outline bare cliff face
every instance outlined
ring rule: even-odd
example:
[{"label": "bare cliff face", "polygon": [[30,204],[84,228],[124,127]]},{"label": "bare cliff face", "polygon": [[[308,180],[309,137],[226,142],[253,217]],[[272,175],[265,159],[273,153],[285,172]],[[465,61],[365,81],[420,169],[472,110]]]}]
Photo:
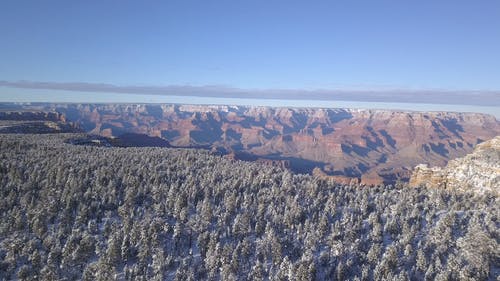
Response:
[{"label": "bare cliff face", "polygon": [[428,187],[453,189],[464,191],[471,191],[479,193],[490,192],[497,195],[500,193],[500,135],[490,140],[477,145],[473,152],[464,157],[453,160],[451,160],[445,168],[435,167],[430,168],[426,165],[418,165],[413,173],[409,184],[415,186],[423,185]]},{"label": "bare cliff face", "polygon": [[119,136],[125,133],[134,133],[163,138],[173,146],[210,148],[250,159],[264,161],[277,161],[298,172],[311,173],[317,167],[316,174],[330,176],[342,182],[349,182],[353,179],[366,184],[392,183],[399,179],[408,180],[414,166],[421,163],[443,167],[449,160],[466,155],[476,144],[500,134],[500,125],[493,116],[472,113],[416,112],[403,112],[382,110],[320,109],[223,106],[173,105],[114,105],[68,104],[56,105],[39,105],[39,109],[54,110],[65,115],[69,121],[78,122],[85,131],[106,136]]}]

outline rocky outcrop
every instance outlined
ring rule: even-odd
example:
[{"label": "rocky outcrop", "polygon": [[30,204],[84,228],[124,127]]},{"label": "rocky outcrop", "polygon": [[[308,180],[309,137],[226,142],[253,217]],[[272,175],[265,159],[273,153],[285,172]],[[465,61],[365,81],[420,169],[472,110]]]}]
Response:
[{"label": "rocky outcrop", "polygon": [[51,110],[64,114],[69,121],[78,122],[86,132],[106,136],[119,136],[126,133],[143,134],[164,139],[172,146],[183,147],[212,148],[219,151],[243,153],[254,159],[282,160],[295,172],[310,173],[318,166],[326,175],[347,181],[354,178],[365,184],[393,183],[398,180],[408,181],[414,166],[420,163],[443,167],[449,160],[469,154],[476,144],[500,134],[500,124],[493,116],[473,113],[420,112],[378,110],[249,107],[235,106],[170,105],[125,104],[121,105],[105,104],[99,105],[85,104],[38,105],[37,110]]},{"label": "rocky outcrop", "polygon": [[313,176],[332,181],[338,183],[346,185],[355,185],[359,184],[359,182],[358,178],[349,177],[338,175],[330,175],[326,174],[323,170],[317,167],[313,169],[312,174]]},{"label": "rocky outcrop", "polygon": [[424,186],[434,188],[444,188],[465,191],[471,191],[479,193],[489,192],[498,195],[500,191],[500,135],[495,138],[477,145],[473,152],[464,157],[451,160],[446,167],[442,168],[438,167],[430,167],[424,164],[416,166],[414,171],[410,180],[410,185],[415,186]]},{"label": "rocky outcrop", "polygon": [[0,120],[24,121],[43,121],[62,122],[66,122],[64,115],[58,112],[52,111],[53,112],[41,111],[0,111]]},{"label": "rocky outcrop", "polygon": [[33,134],[56,133],[68,133],[81,132],[80,128],[73,123],[66,122],[65,116],[59,112],[51,111],[50,112],[44,111],[0,111],[0,133]]}]

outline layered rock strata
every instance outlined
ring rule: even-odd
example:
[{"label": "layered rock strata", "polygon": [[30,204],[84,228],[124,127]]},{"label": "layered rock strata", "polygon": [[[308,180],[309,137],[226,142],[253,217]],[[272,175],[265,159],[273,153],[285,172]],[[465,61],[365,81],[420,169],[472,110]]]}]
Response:
[{"label": "layered rock strata", "polygon": [[421,185],[433,188],[442,188],[453,189],[463,191],[472,191],[478,193],[490,192],[494,194],[498,195],[500,191],[500,135],[495,138],[477,145],[473,152],[464,157],[451,160],[446,167],[442,168],[438,167],[430,167],[424,164],[416,166],[414,171],[410,180],[410,185],[415,186]]},{"label": "layered rock strata", "polygon": [[86,132],[106,136],[119,136],[126,133],[144,134],[153,137],[161,137],[173,146],[207,148],[238,155],[247,155],[249,159],[263,159],[282,161],[292,170],[302,173],[310,173],[318,167],[324,174],[348,181],[354,179],[367,184],[393,183],[398,180],[408,181],[414,166],[420,163],[443,167],[449,160],[469,154],[476,144],[500,134],[500,124],[493,116],[473,113],[427,112],[376,110],[303,108],[285,108],[187,105],[107,104],[99,105],[85,104],[38,105],[37,109],[56,111],[65,115],[69,121],[78,122]]}]

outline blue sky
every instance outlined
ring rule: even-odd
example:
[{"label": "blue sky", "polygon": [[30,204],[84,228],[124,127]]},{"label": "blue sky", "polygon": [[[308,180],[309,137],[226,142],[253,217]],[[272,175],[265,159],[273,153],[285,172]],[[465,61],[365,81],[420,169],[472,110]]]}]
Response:
[{"label": "blue sky", "polygon": [[84,82],[123,85],[151,85],[155,86],[178,85],[220,85],[249,89],[381,89],[500,90],[500,1],[464,1],[460,0],[424,1],[272,1],[185,1],[49,1],[4,0],[0,4],[0,80],[7,81]]}]

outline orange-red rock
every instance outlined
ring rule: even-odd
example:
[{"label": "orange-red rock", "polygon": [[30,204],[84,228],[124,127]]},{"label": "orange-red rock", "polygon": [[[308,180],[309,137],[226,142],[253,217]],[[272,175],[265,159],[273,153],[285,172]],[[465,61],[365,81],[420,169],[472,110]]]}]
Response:
[{"label": "orange-red rock", "polygon": [[180,105],[83,105],[65,104],[63,105],[48,105],[43,109],[55,109],[64,114],[68,120],[80,122],[86,131],[107,135],[119,135],[125,132],[141,133],[164,138],[174,146],[215,147],[230,151],[244,152],[260,159],[288,160],[291,169],[301,172],[312,172],[313,168],[328,165],[334,167],[325,172],[329,175],[361,179],[361,182],[370,184],[391,183],[398,179],[408,180],[410,169],[421,163],[437,166],[443,166],[451,159],[463,156],[471,151],[476,144],[500,134],[500,124],[493,116],[473,113],[419,112],[377,110],[321,109]]}]

